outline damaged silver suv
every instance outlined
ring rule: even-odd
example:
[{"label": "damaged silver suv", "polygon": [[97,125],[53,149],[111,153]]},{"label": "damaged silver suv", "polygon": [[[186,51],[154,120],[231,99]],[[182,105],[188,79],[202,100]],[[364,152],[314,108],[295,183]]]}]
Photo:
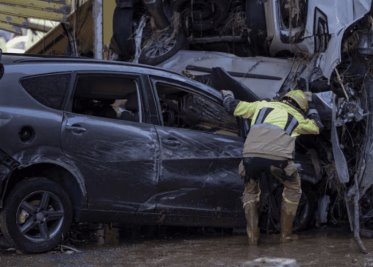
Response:
[{"label": "damaged silver suv", "polygon": [[240,199],[242,186],[237,170],[243,141],[240,124],[224,111],[219,92],[207,86],[173,73],[145,66],[78,59],[46,58],[9,55],[3,55],[1,61],[3,65],[3,73],[0,83],[0,225],[2,234],[16,248],[27,253],[43,252],[54,248],[68,231],[73,221],[113,222],[152,224],[197,225],[232,227],[245,225]]}]

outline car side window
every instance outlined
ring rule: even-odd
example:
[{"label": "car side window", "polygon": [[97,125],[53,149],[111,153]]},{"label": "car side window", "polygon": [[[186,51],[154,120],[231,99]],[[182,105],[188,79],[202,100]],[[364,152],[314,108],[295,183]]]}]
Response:
[{"label": "car side window", "polygon": [[138,85],[136,79],[120,75],[98,74],[82,74],[77,76],[72,106],[72,112],[80,114],[84,114],[94,116],[128,121],[139,122],[140,117]]},{"label": "car side window", "polygon": [[175,85],[161,82],[156,82],[155,84],[159,100],[164,126],[190,129],[198,131],[224,135],[239,136],[239,131],[235,117],[227,113],[222,105],[203,95],[195,93],[184,88],[176,86]]},{"label": "car side window", "polygon": [[36,100],[40,103],[51,108],[58,109],[62,109],[65,97],[68,90],[70,81],[71,75],[67,73],[62,74],[55,74],[41,75],[29,77],[24,78],[20,80],[21,84],[26,91]]}]

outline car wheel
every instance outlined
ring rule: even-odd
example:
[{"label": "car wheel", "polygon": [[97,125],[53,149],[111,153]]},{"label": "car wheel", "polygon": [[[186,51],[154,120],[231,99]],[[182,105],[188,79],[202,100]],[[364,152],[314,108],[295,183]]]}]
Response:
[{"label": "car wheel", "polygon": [[154,31],[150,39],[145,44],[141,52],[139,59],[139,63],[151,65],[156,65],[161,63],[174,55],[181,49],[185,47],[187,43],[186,37],[181,29],[175,34],[172,29],[159,32]]},{"label": "car wheel", "polygon": [[132,37],[133,37],[132,25],[133,21],[133,10],[128,8],[122,8],[116,7],[114,12],[113,19],[113,35],[111,41],[110,48],[119,56],[120,60],[129,60],[134,56],[135,52],[135,43]]},{"label": "car wheel", "polygon": [[1,230],[7,240],[18,249],[25,253],[39,253],[51,250],[60,242],[70,227],[72,219],[72,204],[66,192],[56,183],[45,178],[32,178],[19,182],[10,193],[6,200],[4,208],[0,215],[0,224]]}]

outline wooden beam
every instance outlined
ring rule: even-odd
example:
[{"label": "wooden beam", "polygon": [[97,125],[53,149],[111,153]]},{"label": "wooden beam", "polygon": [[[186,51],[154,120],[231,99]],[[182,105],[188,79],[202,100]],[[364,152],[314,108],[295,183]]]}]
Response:
[{"label": "wooden beam", "polygon": [[10,5],[0,4],[0,14],[8,15],[13,16],[17,16],[27,18],[33,18],[49,20],[56,21],[65,21],[67,14],[59,11],[54,11],[45,9],[45,10],[36,9],[19,6],[14,6]]},{"label": "wooden beam", "polygon": [[21,6],[29,8],[38,9],[59,11],[59,10],[63,12],[69,8],[67,4],[62,2],[51,1],[31,0],[33,1],[27,0],[0,0],[0,4],[9,4],[13,6]]},{"label": "wooden beam", "polygon": [[29,22],[29,26],[28,24],[27,29],[30,29],[36,31],[45,32],[45,33],[51,30],[54,27],[42,25],[37,23]]},{"label": "wooden beam", "polygon": [[22,17],[14,16],[10,16],[2,14],[0,14],[0,22],[7,23],[11,25],[19,27],[24,28],[45,32],[49,31],[51,28],[50,26],[46,26],[39,24],[35,23],[31,23],[28,19]]},{"label": "wooden beam", "polygon": [[52,54],[63,55],[69,46],[68,38],[62,26],[62,24],[59,24],[58,26],[52,29],[52,30],[36,43],[26,50],[26,53],[37,54]]},{"label": "wooden beam", "polygon": [[8,23],[0,22],[0,29],[11,32],[18,34],[22,34],[22,31],[20,27],[15,26]]},{"label": "wooden beam", "polygon": [[11,24],[24,25],[26,26],[28,24],[28,20],[26,18],[17,16],[11,16],[3,14],[0,13],[0,19],[1,21],[11,23]]}]

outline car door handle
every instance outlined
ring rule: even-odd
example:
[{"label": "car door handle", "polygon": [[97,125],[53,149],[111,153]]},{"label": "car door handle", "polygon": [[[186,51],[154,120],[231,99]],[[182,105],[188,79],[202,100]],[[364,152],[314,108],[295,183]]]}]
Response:
[{"label": "car door handle", "polygon": [[66,128],[67,130],[77,134],[81,134],[86,132],[87,130],[87,129],[78,124],[75,124],[71,125],[66,125]]},{"label": "car door handle", "polygon": [[172,138],[166,138],[165,140],[164,138],[162,142],[167,145],[172,146],[179,146],[181,145],[180,141],[176,140],[178,139]]}]

